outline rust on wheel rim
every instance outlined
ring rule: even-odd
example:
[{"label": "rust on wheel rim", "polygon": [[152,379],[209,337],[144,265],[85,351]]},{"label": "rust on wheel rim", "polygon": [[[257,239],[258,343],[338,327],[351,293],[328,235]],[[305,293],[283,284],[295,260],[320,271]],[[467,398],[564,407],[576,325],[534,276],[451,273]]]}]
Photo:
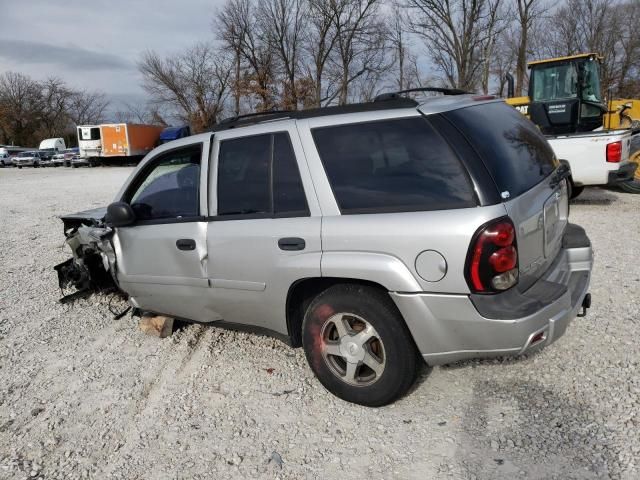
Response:
[{"label": "rust on wheel rim", "polygon": [[384,346],[377,332],[371,324],[361,317],[351,313],[341,312],[333,315],[326,320],[321,330],[322,342],[322,357],[333,374],[345,383],[354,386],[368,386],[379,380],[383,373],[386,365],[386,355]]}]

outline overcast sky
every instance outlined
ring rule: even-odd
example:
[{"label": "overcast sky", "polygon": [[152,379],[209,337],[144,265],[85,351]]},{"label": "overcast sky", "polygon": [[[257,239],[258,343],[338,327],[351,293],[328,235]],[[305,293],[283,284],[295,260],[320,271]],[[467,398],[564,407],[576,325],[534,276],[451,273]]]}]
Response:
[{"label": "overcast sky", "polygon": [[143,102],[145,97],[135,64],[143,50],[152,49],[163,54],[178,51],[199,41],[213,38],[211,24],[215,11],[223,4],[224,0],[27,0],[0,0],[0,72],[17,71],[38,79],[54,76],[62,78],[74,87],[102,91],[115,101],[125,101],[138,104]]}]

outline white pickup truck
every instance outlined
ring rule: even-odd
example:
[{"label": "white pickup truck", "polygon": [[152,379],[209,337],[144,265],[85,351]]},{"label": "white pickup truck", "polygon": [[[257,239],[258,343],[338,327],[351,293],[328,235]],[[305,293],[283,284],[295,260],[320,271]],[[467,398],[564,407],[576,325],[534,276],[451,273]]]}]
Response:
[{"label": "white pickup truck", "polygon": [[575,197],[581,193],[585,186],[606,185],[614,185],[633,180],[637,164],[629,161],[632,135],[631,130],[610,130],[606,131],[596,131],[563,135],[547,136],[549,142],[559,160],[569,165],[571,171],[572,187],[571,197]]}]

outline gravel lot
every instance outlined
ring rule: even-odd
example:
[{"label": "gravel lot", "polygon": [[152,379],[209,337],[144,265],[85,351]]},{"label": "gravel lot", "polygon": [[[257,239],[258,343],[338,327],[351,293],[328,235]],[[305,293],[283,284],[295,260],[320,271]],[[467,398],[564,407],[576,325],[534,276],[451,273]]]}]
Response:
[{"label": "gravel lot", "polygon": [[123,168],[77,169],[0,169],[0,479],[115,478],[119,479],[258,478],[547,479],[640,479],[640,196],[590,188],[571,206],[571,220],[586,227],[597,254],[592,284],[593,306],[587,318],[574,320],[563,339],[541,352],[525,358],[463,363],[424,371],[414,391],[392,406],[374,410],[348,404],[327,393],[307,368],[302,350],[293,350],[276,340],[191,324],[164,340],[142,335],[131,316],[115,322],[108,309],[108,298],[94,297],[66,307],[55,303],[60,296],[53,265],[67,259],[59,215],[108,203],[131,170]]}]

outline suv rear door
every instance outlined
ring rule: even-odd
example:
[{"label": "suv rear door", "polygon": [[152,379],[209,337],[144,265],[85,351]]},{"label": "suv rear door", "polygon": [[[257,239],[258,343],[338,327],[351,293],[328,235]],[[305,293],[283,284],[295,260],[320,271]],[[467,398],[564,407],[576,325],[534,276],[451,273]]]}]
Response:
[{"label": "suv rear door", "polygon": [[[210,282],[211,308],[220,313],[226,322],[246,324],[286,334],[286,301],[289,287],[300,278],[320,276],[321,245],[320,240],[321,218],[319,208],[295,125],[294,121],[283,121],[273,125],[261,125],[235,130],[215,132],[209,183],[210,193],[209,209],[211,213],[207,236],[208,259],[208,273]],[[259,316],[255,315],[256,310],[263,313]]]},{"label": "suv rear door", "polygon": [[568,221],[568,195],[566,181],[559,181],[557,175],[553,174],[559,164],[552,149],[537,127],[513,108],[501,102],[481,104],[448,112],[443,114],[466,138],[478,152],[504,200],[509,215],[516,227],[518,247],[520,279],[520,289],[526,289],[548,268],[559,252],[565,227]]}]

